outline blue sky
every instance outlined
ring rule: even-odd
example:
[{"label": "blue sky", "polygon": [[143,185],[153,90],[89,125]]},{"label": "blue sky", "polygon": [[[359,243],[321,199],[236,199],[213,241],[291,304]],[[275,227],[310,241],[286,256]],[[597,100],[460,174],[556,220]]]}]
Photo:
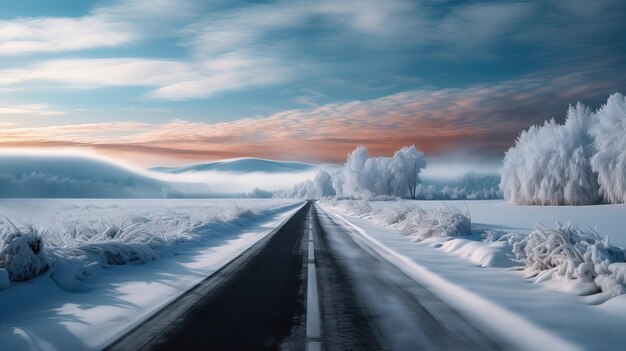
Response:
[{"label": "blue sky", "polygon": [[626,4],[619,1],[404,1],[190,1],[186,0],[50,1],[26,0],[0,3],[0,138],[0,147],[70,147],[89,148],[127,158],[145,154],[145,163],[174,163],[226,157],[253,156],[336,162],[357,144],[369,145],[374,154],[384,154],[408,142],[434,155],[463,152],[498,159],[522,129],[551,117],[562,119],[569,103],[581,101],[597,108],[611,92],[624,91]]}]

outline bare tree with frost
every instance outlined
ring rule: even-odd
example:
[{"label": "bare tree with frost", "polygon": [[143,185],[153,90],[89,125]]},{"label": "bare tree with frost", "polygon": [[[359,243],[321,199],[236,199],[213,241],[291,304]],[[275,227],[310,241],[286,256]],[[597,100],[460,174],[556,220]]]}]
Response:
[{"label": "bare tree with frost", "polygon": [[397,151],[396,152],[393,157],[393,167],[399,175],[402,181],[407,188],[411,199],[416,199],[416,189],[420,181],[419,178],[419,174],[427,165],[426,159],[423,153],[417,150],[413,144],[412,146],[406,146]]}]

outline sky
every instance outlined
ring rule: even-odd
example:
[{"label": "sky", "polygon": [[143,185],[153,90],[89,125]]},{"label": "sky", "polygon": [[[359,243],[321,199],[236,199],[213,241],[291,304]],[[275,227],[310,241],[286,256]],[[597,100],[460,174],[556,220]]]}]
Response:
[{"label": "sky", "polygon": [[90,150],[145,166],[170,165],[237,157],[257,157],[325,163],[342,162],[348,152],[358,145],[367,145],[372,155],[388,155],[401,146],[413,144],[432,157],[499,161],[521,130],[552,117],[562,122],[569,104],[581,101],[597,109],[612,92],[626,93],[626,2],[609,0],[481,1],[411,0],[232,1],[152,0],[23,0],[0,2],[0,149],[20,148]]}]

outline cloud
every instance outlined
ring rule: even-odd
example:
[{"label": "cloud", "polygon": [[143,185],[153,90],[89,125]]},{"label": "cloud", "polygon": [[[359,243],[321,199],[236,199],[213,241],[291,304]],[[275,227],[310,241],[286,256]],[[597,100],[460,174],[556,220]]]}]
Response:
[{"label": "cloud", "polygon": [[13,115],[26,115],[45,116],[62,115],[66,112],[50,109],[47,104],[38,104],[16,105],[10,105],[0,104],[0,116]]},{"label": "cloud", "polygon": [[96,59],[70,59],[45,61],[26,68],[0,70],[0,85],[13,85],[30,82],[39,83],[52,83],[66,88],[89,89],[107,87],[136,86],[154,88],[147,96],[154,98],[172,100],[207,97],[218,92],[259,85],[269,84],[282,80],[287,74],[287,69],[279,67],[278,63],[274,63],[256,60],[250,61],[245,57],[228,56],[218,58],[199,64],[182,61],[126,58]]},{"label": "cloud", "polygon": [[368,100],[357,100],[326,104],[304,109],[288,110],[262,117],[246,118],[220,123],[205,123],[176,120],[163,124],[131,122],[117,122],[23,128],[0,128],[0,147],[86,147],[128,158],[139,158],[146,163],[178,163],[187,161],[249,156],[331,162],[341,162],[349,151],[359,144],[367,145],[374,154],[390,154],[400,146],[414,144],[432,156],[461,149],[497,159],[511,145],[519,132],[534,123],[540,123],[552,117],[563,118],[568,104],[580,100],[593,106],[604,100],[616,87],[611,78],[600,79],[598,72],[592,72],[593,80],[583,73],[573,73],[549,76],[547,71],[513,80],[453,89],[426,89],[412,90]]},{"label": "cloud", "polygon": [[[31,88],[56,86],[75,89],[89,89],[107,87],[138,86],[150,89],[145,96],[152,99],[180,100],[212,97],[217,93],[275,84],[305,77],[328,69],[335,62],[317,63],[320,57],[312,57],[290,33],[310,29],[315,32],[326,31],[325,35],[354,43],[353,35],[360,35],[361,41],[392,36],[397,27],[387,25],[396,22],[408,2],[401,0],[393,0],[383,5],[378,2],[338,4],[330,1],[322,1],[316,4],[301,1],[266,4],[242,4],[232,8],[189,1],[160,0],[155,2],[144,0],[113,1],[95,8],[88,15],[74,18],[23,18],[0,22],[0,54],[11,55],[33,53],[58,52],[139,45],[143,41],[167,38],[187,50],[184,58],[161,59],[126,57],[37,60],[0,71],[0,89],[13,89],[26,86]],[[313,39],[310,44],[321,47],[319,39]]]},{"label": "cloud", "polygon": [[[429,82],[411,71],[425,61],[428,66],[435,60],[443,72],[450,62],[464,64],[492,62],[501,59],[511,59],[511,66],[558,66],[596,62],[611,57],[623,57],[624,47],[615,43],[624,27],[622,19],[625,12],[619,1],[588,2],[577,0],[566,2],[551,0],[541,4],[521,1],[500,1],[469,4],[450,2],[421,2],[405,0],[281,1],[259,3],[247,2],[204,2],[189,0],[120,0],[102,2],[81,17],[28,17],[0,21],[0,55],[56,53],[82,50],[80,58],[49,59],[38,56],[0,71],[0,91],[59,87],[77,89],[135,86],[147,89],[143,96],[152,99],[178,100],[210,98],[219,93],[281,84],[294,81],[318,83],[332,79],[345,86],[378,88],[382,85],[395,85],[396,81]],[[168,58],[153,58],[143,45],[163,44],[175,53]],[[313,102],[304,97],[298,100],[311,107]],[[481,81],[489,81],[490,75],[487,69]],[[111,49],[105,54],[88,50]],[[611,67],[620,67],[624,64],[619,60]],[[144,57],[129,57],[130,51]],[[132,48],[121,53],[112,49]]]},{"label": "cloud", "polygon": [[14,55],[47,52],[49,53],[101,47],[112,47],[130,43],[137,40],[137,36],[128,26],[121,23],[108,22],[96,16],[89,16],[80,18],[43,18],[21,19],[6,21],[0,21],[0,55]]},{"label": "cloud", "polygon": [[79,17],[29,17],[0,21],[0,55],[19,55],[41,53],[52,53],[99,48],[109,48],[132,44],[148,37],[157,29],[165,33],[175,22],[189,18],[198,8],[192,1],[156,0],[125,0],[108,2],[108,6],[98,6],[92,9],[87,15]]}]

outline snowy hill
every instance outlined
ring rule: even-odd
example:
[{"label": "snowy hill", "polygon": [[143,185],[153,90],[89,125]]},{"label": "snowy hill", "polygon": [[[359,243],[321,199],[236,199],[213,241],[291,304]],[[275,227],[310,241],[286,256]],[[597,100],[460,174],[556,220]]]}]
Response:
[{"label": "snowy hill", "polygon": [[174,180],[181,182],[202,183],[206,184],[213,193],[222,193],[239,194],[252,192],[256,189],[274,191],[291,187],[295,184],[314,178],[319,170],[332,171],[340,169],[338,165],[327,164],[321,165],[299,162],[273,160],[257,158],[236,158],[195,164],[178,167],[154,167],[147,170],[155,179]]},{"label": "snowy hill", "polygon": [[117,164],[107,160],[83,155],[63,154],[39,155],[27,153],[18,153],[14,154],[0,154],[0,197],[55,197],[84,198],[103,198],[120,197],[124,198],[139,197],[163,197],[173,190],[172,184],[152,178],[137,171]]},{"label": "snowy hill", "polygon": [[182,173],[203,172],[207,171],[239,173],[251,173],[255,172],[268,173],[301,173],[316,170],[319,166],[312,164],[297,162],[280,161],[256,158],[237,158],[212,162],[195,164],[179,167],[154,167],[149,169],[152,171],[177,174]]}]

